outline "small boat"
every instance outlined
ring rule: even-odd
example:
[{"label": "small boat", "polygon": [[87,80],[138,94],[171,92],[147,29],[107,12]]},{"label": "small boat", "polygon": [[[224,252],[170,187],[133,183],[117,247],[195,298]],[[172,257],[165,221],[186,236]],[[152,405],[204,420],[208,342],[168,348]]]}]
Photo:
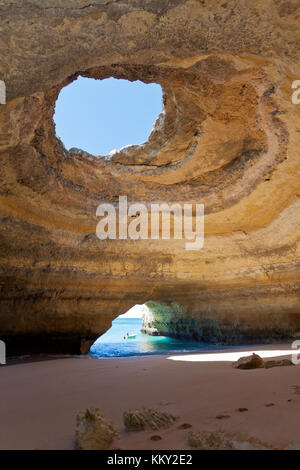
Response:
[{"label": "small boat", "polygon": [[135,334],[129,334],[127,333],[125,337],[124,335],[124,339],[132,339],[136,338],[137,335]]}]

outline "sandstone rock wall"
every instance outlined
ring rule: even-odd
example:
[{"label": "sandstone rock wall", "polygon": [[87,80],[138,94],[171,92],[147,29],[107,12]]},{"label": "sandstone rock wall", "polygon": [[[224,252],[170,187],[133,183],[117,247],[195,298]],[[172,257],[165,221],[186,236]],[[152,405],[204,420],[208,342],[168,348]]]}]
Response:
[{"label": "sandstone rock wall", "polygon": [[[298,0],[227,0],[171,0],[139,1],[34,0],[14,3],[0,0],[0,77],[7,85],[7,105],[0,105],[0,215],[1,219],[0,272],[0,339],[6,339],[9,353],[36,351],[86,351],[92,341],[109,327],[112,319],[132,306],[149,300],[179,303],[187,316],[200,321],[207,318],[226,325],[228,337],[233,336],[238,324],[248,325],[253,337],[279,338],[295,336],[300,329],[300,184],[300,105],[291,104],[291,83],[300,77],[300,6]],[[110,160],[78,151],[68,152],[56,137],[53,119],[55,101],[60,90],[79,75],[96,78],[114,77],[160,83],[164,92],[164,111],[147,143],[116,154]],[[119,195],[127,195],[130,202],[200,202],[205,204],[205,245],[202,251],[187,252],[182,241],[98,240],[95,235],[97,205],[103,201],[117,203]]]}]

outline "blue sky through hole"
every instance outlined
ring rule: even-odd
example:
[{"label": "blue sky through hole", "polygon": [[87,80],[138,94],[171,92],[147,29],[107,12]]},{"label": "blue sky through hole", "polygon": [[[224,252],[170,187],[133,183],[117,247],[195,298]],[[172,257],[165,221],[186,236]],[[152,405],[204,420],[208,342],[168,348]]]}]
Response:
[{"label": "blue sky through hole", "polygon": [[112,78],[101,80],[80,77],[75,81],[61,90],[56,105],[54,119],[56,126],[56,134],[62,141],[67,149],[74,147],[79,148],[95,155],[107,155],[110,151],[121,148],[127,145],[137,145],[146,141],[158,116],[162,110],[162,91],[159,84],[145,84],[139,81],[132,82]]}]

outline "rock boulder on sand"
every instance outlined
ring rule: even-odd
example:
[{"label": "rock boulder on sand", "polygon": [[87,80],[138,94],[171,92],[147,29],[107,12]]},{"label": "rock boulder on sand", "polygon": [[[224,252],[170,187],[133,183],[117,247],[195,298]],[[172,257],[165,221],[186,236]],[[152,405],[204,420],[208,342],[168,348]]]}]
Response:
[{"label": "rock boulder on sand", "polygon": [[97,408],[92,408],[78,414],[77,419],[75,446],[77,450],[105,450],[109,448],[113,442],[114,438],[118,437],[118,432],[110,422],[104,418],[104,417]]},{"label": "rock boulder on sand", "polygon": [[187,442],[190,447],[195,448],[201,450],[212,450],[225,449],[229,446],[228,442],[222,433],[217,431],[213,432],[208,432],[204,431],[198,432],[194,432],[190,431],[187,435]]},{"label": "rock boulder on sand", "polygon": [[161,412],[153,409],[144,409],[133,411],[129,410],[124,412],[123,417],[123,421],[125,426],[128,431],[139,431],[144,430],[148,428],[155,430],[162,428],[166,428],[170,426],[174,423],[177,418],[171,414],[165,412]]},{"label": "rock boulder on sand", "polygon": [[264,367],[264,362],[262,358],[258,355],[254,353],[250,356],[242,357],[238,359],[239,360],[233,363],[233,367],[240,369],[253,369],[260,368]]},{"label": "rock boulder on sand", "polygon": [[194,432],[190,431],[187,435],[187,442],[190,447],[195,448],[199,450],[273,450],[275,449],[271,444],[261,441],[257,438],[250,436],[243,436],[239,434],[234,436],[228,435],[221,431],[208,431]]},{"label": "rock boulder on sand", "polygon": [[265,368],[269,368],[281,366],[287,366],[294,365],[292,361],[288,359],[280,359],[278,360],[271,360],[264,362],[264,366]]}]

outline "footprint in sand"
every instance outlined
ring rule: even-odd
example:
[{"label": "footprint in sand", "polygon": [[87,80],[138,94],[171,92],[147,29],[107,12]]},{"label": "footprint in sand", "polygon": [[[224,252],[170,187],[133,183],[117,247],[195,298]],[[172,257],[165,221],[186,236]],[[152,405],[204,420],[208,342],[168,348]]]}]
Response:
[{"label": "footprint in sand", "polygon": [[162,439],[162,437],[158,435],[154,435],[150,437],[150,440],[155,441],[163,440]]},{"label": "footprint in sand", "polygon": [[224,415],[220,414],[222,415],[218,415],[217,414],[216,419],[222,420],[223,419],[227,419],[231,417],[228,415]]},{"label": "footprint in sand", "polygon": [[243,413],[241,412],[247,412],[248,410],[248,409],[244,407],[241,407],[239,408],[235,411]]},{"label": "footprint in sand", "polygon": [[187,429],[192,427],[192,425],[188,423],[184,423],[182,424],[177,428],[180,429]]},{"label": "footprint in sand", "polygon": [[273,403],[269,403],[264,405],[267,407],[271,407],[276,405]]}]

